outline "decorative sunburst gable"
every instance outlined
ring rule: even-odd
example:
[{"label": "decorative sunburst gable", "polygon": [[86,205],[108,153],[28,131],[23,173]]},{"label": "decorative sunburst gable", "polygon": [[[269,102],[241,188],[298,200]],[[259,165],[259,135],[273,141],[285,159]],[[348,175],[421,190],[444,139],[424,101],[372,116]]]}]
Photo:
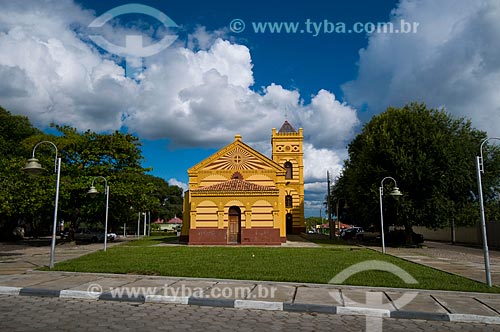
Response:
[{"label": "decorative sunburst gable", "polygon": [[268,165],[259,158],[258,158],[247,150],[237,146],[206,166],[204,169],[209,170],[240,170],[263,169],[269,169]]},{"label": "decorative sunburst gable", "polygon": [[253,170],[269,170],[284,171],[284,168],[272,160],[252,148],[241,141],[241,135],[235,135],[235,141],[230,144],[188,170],[188,173],[192,174],[192,173],[203,170],[232,170],[236,171]]}]

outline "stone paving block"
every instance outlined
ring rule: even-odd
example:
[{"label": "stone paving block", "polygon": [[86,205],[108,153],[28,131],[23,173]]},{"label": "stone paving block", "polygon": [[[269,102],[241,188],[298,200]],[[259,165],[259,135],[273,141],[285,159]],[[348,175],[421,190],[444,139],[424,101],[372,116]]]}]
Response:
[{"label": "stone paving block", "polygon": [[[404,311],[422,312],[442,314],[446,314],[447,312],[443,307],[430,296],[430,294],[416,293],[412,293],[411,291],[406,293],[400,292],[385,292],[391,299],[393,303],[397,310]],[[405,297],[402,297],[404,294],[408,294],[407,299],[412,301],[408,302]]]},{"label": "stone paving block", "polygon": [[500,297],[493,298],[491,297],[478,297],[478,301],[479,300],[495,310],[499,313],[500,313]]},{"label": "stone paving block", "polygon": [[375,291],[370,291],[347,289],[342,289],[341,292],[345,307],[360,307],[373,309],[396,310],[394,306],[388,298],[383,292]]},{"label": "stone paving block", "polygon": [[63,276],[55,276],[50,274],[38,273],[34,273],[32,274],[27,274],[19,275],[15,278],[14,278],[0,282],[2,286],[21,287],[33,287],[39,284],[50,281],[58,280],[63,278]]},{"label": "stone paving block", "polygon": [[178,281],[178,279],[162,278],[151,278],[145,277],[136,280],[130,283],[124,285],[121,287],[140,289],[144,290],[145,295],[155,295],[153,294],[162,295],[165,293],[165,288],[169,286]]},{"label": "stone paving block", "polygon": [[493,316],[497,314],[489,308],[473,298],[464,296],[448,295],[444,295],[440,294],[434,296],[450,313],[455,314],[481,315],[486,316]]},{"label": "stone paving block", "polygon": [[252,283],[244,283],[224,282],[220,282],[207,289],[204,290],[203,295],[204,298],[227,299],[245,299],[249,296],[256,285]]},{"label": "stone paving block", "polygon": [[294,303],[306,304],[325,305],[343,306],[343,301],[341,297],[339,289],[331,288],[332,289],[326,288],[307,287],[303,286],[298,288],[295,296]]},{"label": "stone paving block", "polygon": [[192,296],[197,297],[202,297],[205,290],[213,287],[216,283],[216,281],[194,280],[180,280],[164,288],[164,294],[160,294],[165,296],[182,297],[188,297]]},{"label": "stone paving block", "polygon": [[114,278],[112,277],[96,278],[93,280],[71,288],[73,290],[78,290],[96,292],[109,292],[111,288],[116,288],[132,282],[138,279],[135,277],[122,276]]},{"label": "stone paving block", "polygon": [[10,280],[14,279],[18,277],[18,275],[15,275],[9,274],[7,275],[0,275],[0,285],[3,285],[3,283],[9,280]]},{"label": "stone paving block", "polygon": [[295,291],[295,287],[286,285],[276,284],[263,284],[258,283],[252,291],[247,298],[247,299],[255,301],[283,302],[287,302],[289,303],[293,302]]},{"label": "stone paving block", "polygon": [[36,287],[39,288],[58,290],[70,289],[78,286],[82,284],[90,282],[96,279],[94,276],[82,275],[65,276],[61,275],[60,277],[56,278],[56,280],[52,280],[45,282],[37,284]]}]

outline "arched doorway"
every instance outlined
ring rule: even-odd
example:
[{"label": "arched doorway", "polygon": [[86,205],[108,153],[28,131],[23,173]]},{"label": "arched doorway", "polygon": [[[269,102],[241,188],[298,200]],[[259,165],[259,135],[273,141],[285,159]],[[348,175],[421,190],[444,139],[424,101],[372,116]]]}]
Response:
[{"label": "arched doorway", "polygon": [[236,206],[229,207],[228,233],[228,243],[231,244],[236,244],[241,243],[241,212],[240,208]]},{"label": "arched doorway", "polygon": [[291,213],[287,213],[286,216],[286,234],[292,234],[293,230],[293,217]]}]

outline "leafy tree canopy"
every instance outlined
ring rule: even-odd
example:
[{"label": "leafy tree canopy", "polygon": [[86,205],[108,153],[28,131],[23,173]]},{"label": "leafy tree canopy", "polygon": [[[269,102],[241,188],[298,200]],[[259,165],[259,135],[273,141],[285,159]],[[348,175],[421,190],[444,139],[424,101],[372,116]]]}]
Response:
[{"label": "leafy tree canopy", "polygon": [[[470,224],[475,222],[479,217],[476,193],[477,189],[475,159],[478,154],[481,141],[486,137],[486,133],[473,128],[470,121],[462,118],[457,119],[442,110],[428,109],[424,104],[412,103],[400,108],[389,108],[383,113],[374,117],[364,127],[362,131],[348,146],[349,159],[345,163],[344,170],[335,183],[333,190],[334,197],[345,197],[351,208],[349,209],[353,222],[363,225],[379,224],[379,187],[382,179],[387,176],[394,177],[404,196],[397,202],[388,195],[384,195],[384,217],[388,220],[386,224],[404,225],[409,231],[413,225],[422,225],[432,228],[441,228],[449,225],[452,220],[459,224]],[[483,188],[487,201],[492,201],[498,197],[497,190],[500,183],[500,155],[498,147],[485,144],[484,150],[486,172],[483,178]],[[385,193],[389,192],[394,185],[391,181],[384,181]],[[490,204],[491,209],[499,209],[497,204]],[[492,210],[490,216],[499,213]]]},{"label": "leafy tree canopy", "polygon": [[[80,133],[74,127],[51,125],[59,134],[50,136],[34,128],[26,117],[12,115],[4,109],[0,107],[0,179],[3,189],[0,195],[0,229],[4,237],[10,234],[13,228],[19,225],[27,225],[28,231],[35,235],[49,232],[52,221],[56,176],[54,170],[55,150],[50,144],[39,145],[35,152],[35,156],[47,171],[40,177],[31,177],[21,171],[32,152],[33,146],[42,141],[51,141],[58,147],[58,156],[62,159],[59,207],[59,218],[75,230],[82,222],[102,227],[105,208],[105,182],[99,177],[104,177],[110,187],[109,218],[110,229],[114,229],[132,220],[134,215],[142,211],[151,211],[151,218],[167,218],[182,214],[182,189],[176,186],[171,186],[163,179],[147,174],[151,169],[142,168],[141,163],[143,158],[139,139],[133,135],[119,132],[108,134],[100,134],[89,131]],[[88,197],[87,192],[93,180],[95,187],[103,194],[96,197]]]}]

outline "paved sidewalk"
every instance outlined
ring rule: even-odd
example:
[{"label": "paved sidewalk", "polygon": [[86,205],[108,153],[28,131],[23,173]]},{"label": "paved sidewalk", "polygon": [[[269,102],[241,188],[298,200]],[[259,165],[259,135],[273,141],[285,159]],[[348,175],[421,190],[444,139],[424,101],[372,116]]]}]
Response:
[{"label": "paved sidewalk", "polygon": [[[343,315],[359,315],[370,316],[493,324],[500,325],[500,294],[491,294],[344,286],[317,284],[288,283],[211,279],[160,277],[131,275],[31,271],[35,268],[48,264],[49,247],[31,247],[0,243],[0,295],[56,297],[102,301],[119,301],[149,303],[172,303],[177,304],[281,311],[316,312]],[[477,249],[466,248],[453,246],[447,249],[443,244],[428,243],[428,248],[399,250],[395,248],[388,248],[389,253],[404,258],[444,270],[448,267],[467,266],[467,262],[477,260]],[[56,246],[56,262],[76,257],[102,249],[102,244],[81,245],[65,244]],[[289,245],[300,246],[312,245],[299,239],[291,239]],[[456,249],[468,252],[455,253]],[[498,257],[496,252],[493,259]],[[498,266],[494,260],[494,267]]]},{"label": "paved sidewalk", "polygon": [[[438,242],[426,241],[423,248],[397,248],[387,247],[386,252],[391,255],[416,263],[432,267],[447,272],[458,275],[484,283],[486,284],[484,257],[482,248],[474,248]],[[500,251],[489,250],[490,262],[490,269],[493,284],[500,286]],[[368,246],[370,248],[381,252],[380,246]]]},{"label": "paved sidewalk", "polygon": [[[0,275],[9,274],[16,274],[23,273],[30,270],[49,265],[50,255],[50,245],[21,244],[0,242]],[[98,243],[76,244],[73,242],[57,243],[54,256],[56,263],[75,258],[103,249],[103,243]],[[106,243],[109,248],[124,242],[135,238],[130,237],[128,238],[122,238],[118,241]]]},{"label": "paved sidewalk", "polygon": [[101,301],[121,301],[147,303],[163,303],[280,311],[315,312],[343,315],[356,315],[441,321],[451,321],[500,325],[500,294],[469,293],[417,290],[339,286],[331,285],[269,282],[191,278],[156,277],[150,276],[60,272],[49,272],[33,271],[22,274],[0,275],[0,295],[57,297]]}]

